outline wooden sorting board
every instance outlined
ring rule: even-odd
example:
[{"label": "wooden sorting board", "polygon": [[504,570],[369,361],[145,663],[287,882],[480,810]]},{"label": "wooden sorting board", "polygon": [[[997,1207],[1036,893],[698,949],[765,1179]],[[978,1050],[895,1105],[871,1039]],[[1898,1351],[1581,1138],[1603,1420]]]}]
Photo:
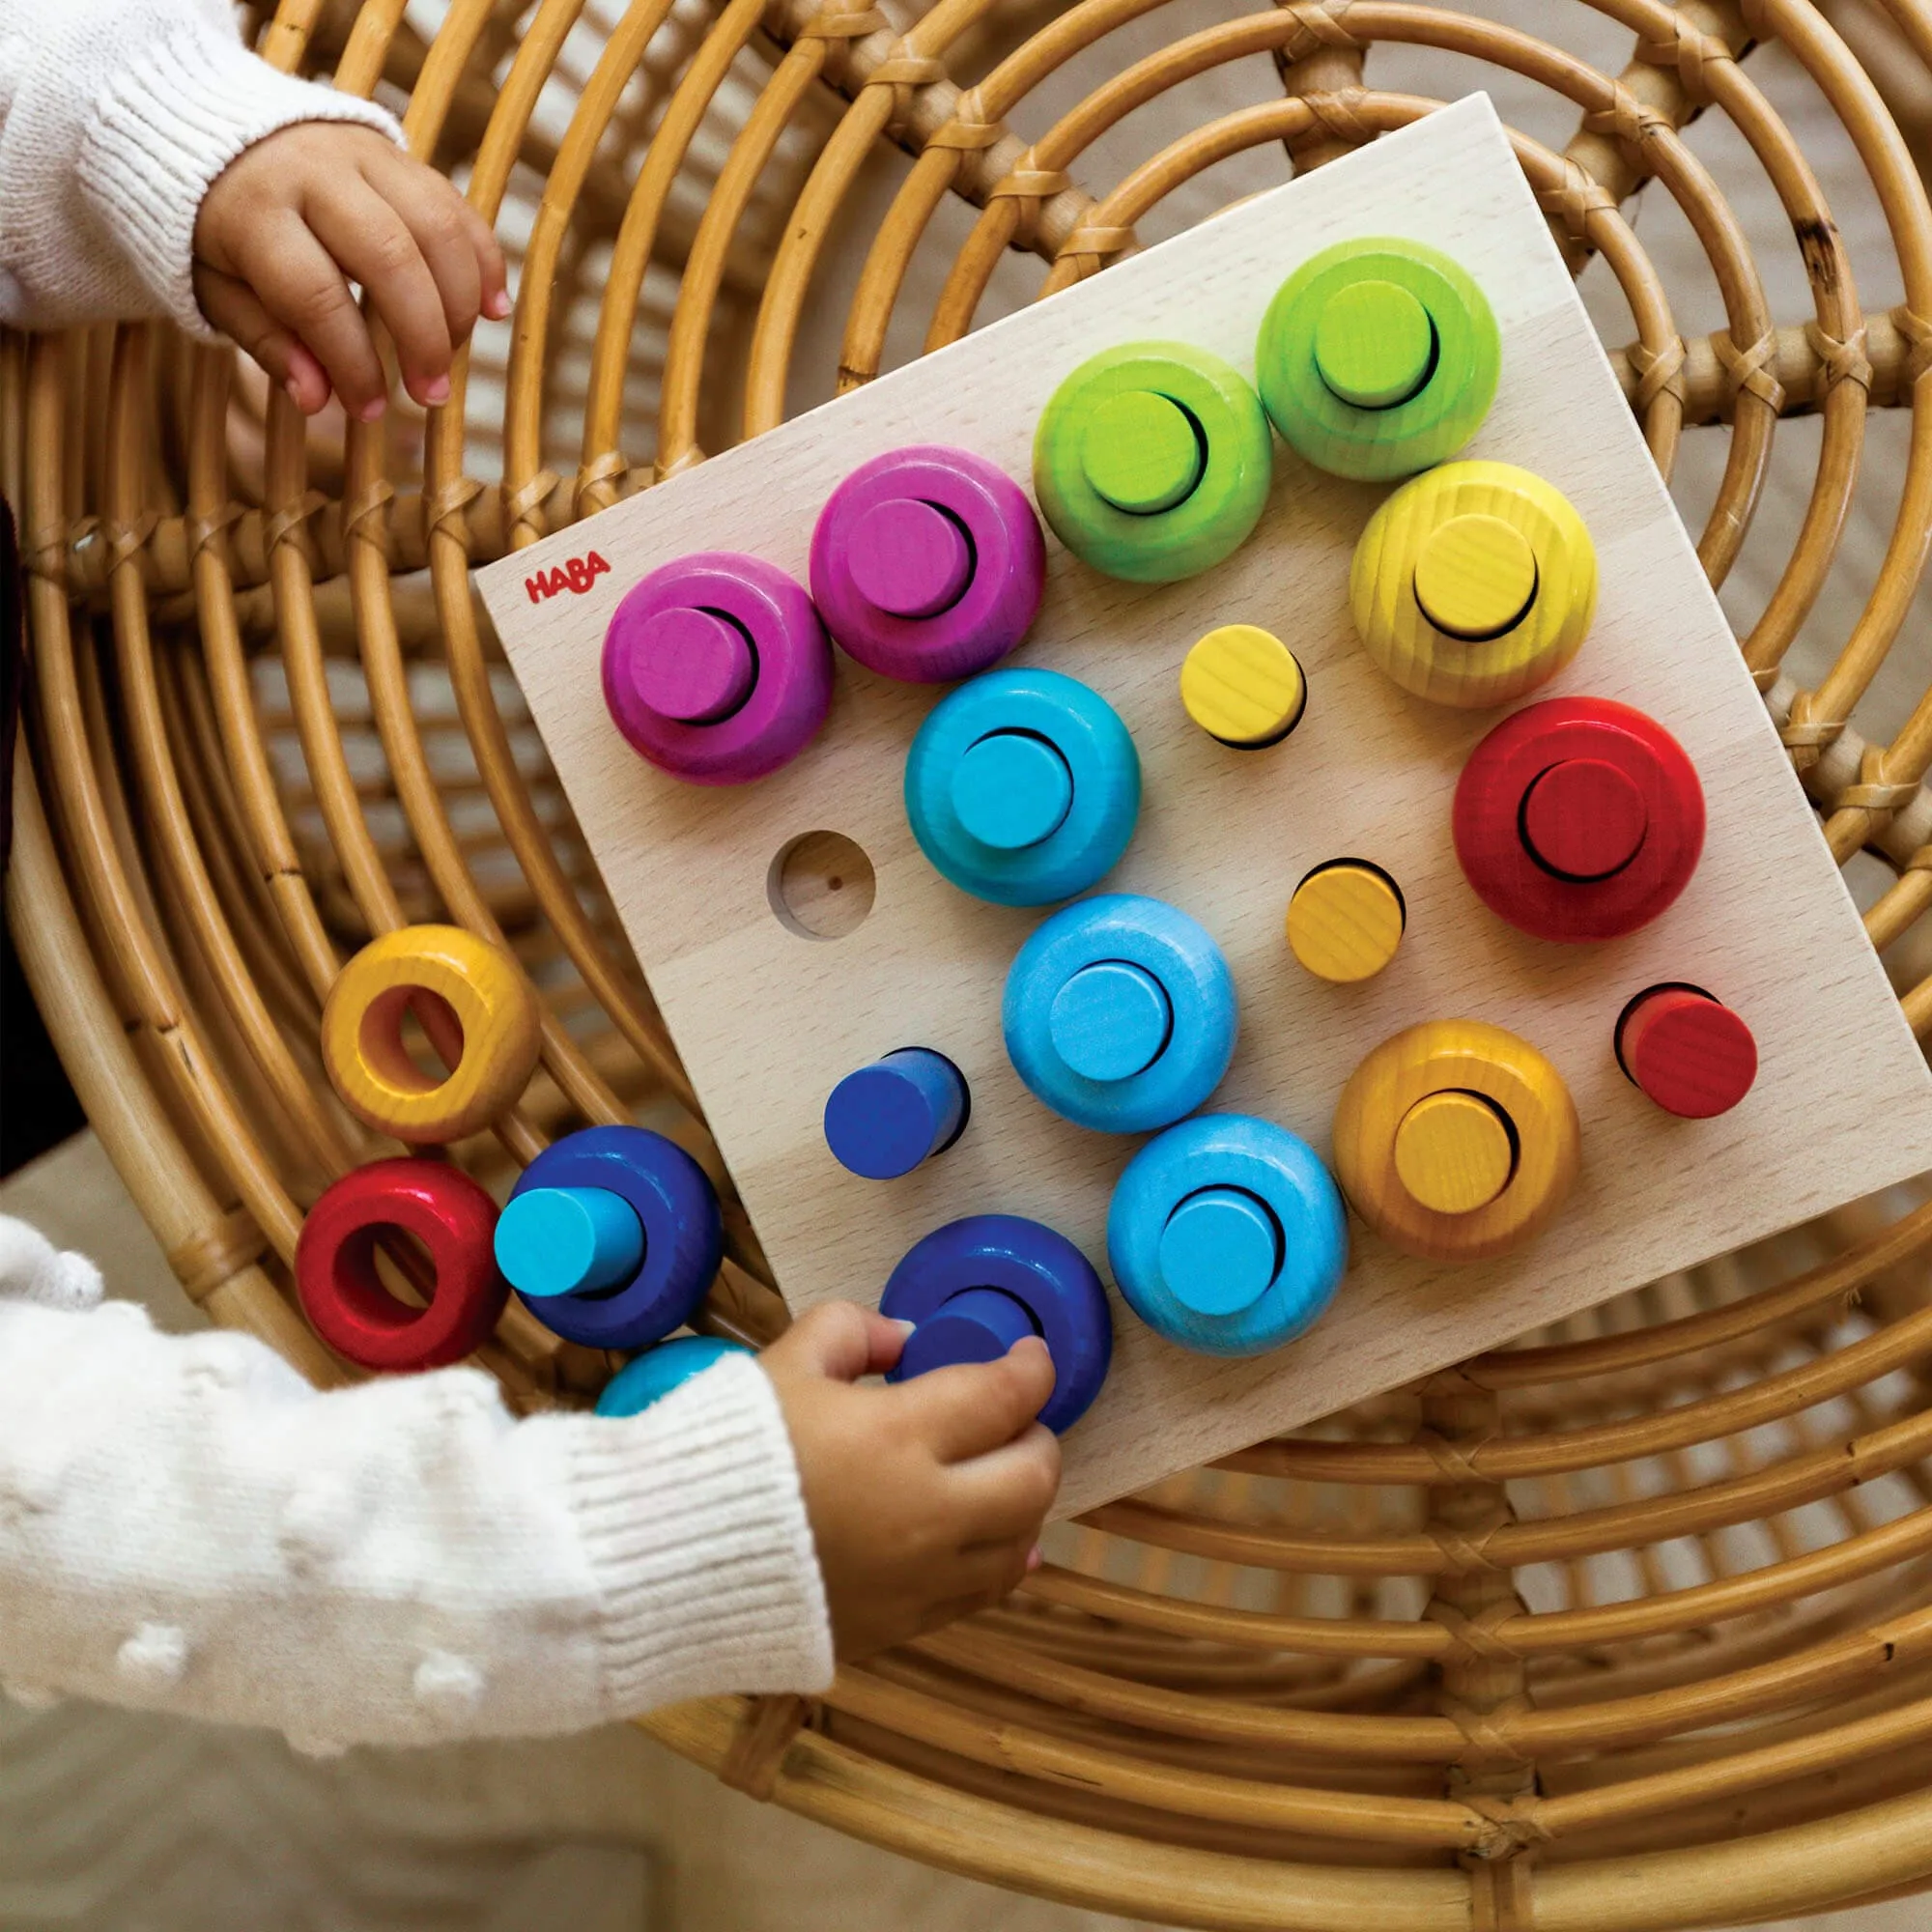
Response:
[{"label": "wooden sorting board", "polygon": [[[913,843],[900,796],[905,749],[941,690],[886,682],[839,655],[832,715],[815,744],[782,772],[739,789],[689,787],[642,763],[608,721],[599,691],[601,639],[619,597],[644,571],[696,549],[742,549],[804,578],[813,518],[836,484],[865,458],[915,440],[966,446],[1028,482],[1035,419],[1058,382],[1093,352],[1132,338],[1178,338],[1218,353],[1251,377],[1255,334],[1271,293],[1303,259],[1340,239],[1386,234],[1427,241],[1462,261],[1491,298],[1503,335],[1502,379],[1492,412],[1467,452],[1531,468],[1569,495],[1594,534],[1603,576],[1599,615],[1576,663],[1536,696],[1589,693],[1639,705],[1679,736],[1702,775],[1711,820],[1704,860],[1683,898],[1648,929],[1602,947],[1528,940],[1483,909],[1454,861],[1449,802],[1465,755],[1497,718],[1411,700],[1375,668],[1351,634],[1345,598],[1352,544],[1386,489],[1332,480],[1277,443],[1273,497],[1256,533],[1234,558],[1197,580],[1149,589],[1101,578],[1050,539],[1046,601],[1013,663],[1048,666],[1093,684],[1127,721],[1145,767],[1145,803],[1134,842],[1101,889],[1151,893],[1193,913],[1224,947],[1241,997],[1241,1039],[1211,1108],[1268,1116],[1327,1151],[1331,1112],[1349,1071],[1383,1037],[1426,1017],[1482,1018],[1520,1033],[1554,1060],[1582,1120],[1583,1175],[1552,1230],[1509,1259],[1461,1267],[1402,1257],[1351,1219],[1352,1261],[1330,1313],[1300,1342],[1246,1361],[1190,1355],[1152,1334],[1117,1299],[1115,1370],[1094,1409],[1066,1436],[1065,1515],[1335,1409],[1932,1166],[1932,1083],[1487,97],[1474,96],[482,571],[480,583],[536,720],[790,1305],[876,1296],[914,1239],[959,1214],[1010,1210],[1063,1230],[1103,1268],[1108,1194],[1140,1140],[1077,1130],[1032,1098],[1008,1065],[998,1020],[1006,968],[1044,913],[981,904],[942,880]],[[1732,1114],[1701,1123],[1665,1117],[1624,1079],[1611,1055],[1612,1025],[1634,991],[1672,979],[1700,983],[1744,1012],[1761,1046],[1757,1086]],[[848,1070],[908,1043],[945,1051],[971,1080],[974,1117],[960,1144],[898,1182],[864,1181],[833,1161],[819,1124],[826,1094]],[[1308,670],[1308,715],[1280,747],[1242,754],[1210,742],[1182,713],[1176,683],[1185,649],[1211,626],[1243,619],[1276,630]],[[1289,894],[1313,865],[1340,854],[1375,859],[1401,882],[1410,922],[1394,965],[1363,986],[1320,983],[1295,965],[1282,935]],[[776,855],[814,829],[855,839],[877,875],[872,912],[845,937],[813,940],[780,922],[767,888]],[[531,602],[525,581],[594,549],[613,567],[582,592]]]}]

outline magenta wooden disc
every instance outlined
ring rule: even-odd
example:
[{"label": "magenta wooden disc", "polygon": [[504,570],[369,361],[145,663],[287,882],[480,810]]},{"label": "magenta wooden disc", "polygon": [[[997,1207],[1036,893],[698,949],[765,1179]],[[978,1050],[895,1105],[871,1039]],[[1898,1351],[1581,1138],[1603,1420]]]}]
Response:
[{"label": "magenta wooden disc", "polygon": [[734,711],[751,692],[755,668],[749,642],[737,626],[712,612],[692,607],[668,610],[641,634],[630,657],[630,678],[639,700],[665,719],[689,724],[711,724]]},{"label": "magenta wooden disc", "polygon": [[847,563],[855,587],[876,610],[903,619],[934,616],[956,602],[972,577],[973,557],[963,530],[946,512],[922,499],[904,497],[881,501],[854,522]]},{"label": "magenta wooden disc", "polygon": [[993,665],[1022,640],[1037,612],[1044,585],[1045,545],[1031,501],[1019,484],[984,457],[946,445],[914,445],[873,458],[847,476],[826,502],[812,533],[810,571],[812,597],[833,638],[859,663],[888,677],[934,683],[967,677]]}]

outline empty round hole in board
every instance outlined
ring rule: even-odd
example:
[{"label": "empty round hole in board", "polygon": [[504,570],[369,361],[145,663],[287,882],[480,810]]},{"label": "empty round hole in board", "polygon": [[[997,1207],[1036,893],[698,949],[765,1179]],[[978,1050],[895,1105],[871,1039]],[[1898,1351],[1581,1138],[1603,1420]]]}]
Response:
[{"label": "empty round hole in board", "polygon": [[822,830],[806,833],[788,841],[773,860],[767,880],[768,897],[776,916],[786,928],[808,939],[838,939],[858,928],[872,909],[876,887],[873,866],[862,847],[842,834]]}]

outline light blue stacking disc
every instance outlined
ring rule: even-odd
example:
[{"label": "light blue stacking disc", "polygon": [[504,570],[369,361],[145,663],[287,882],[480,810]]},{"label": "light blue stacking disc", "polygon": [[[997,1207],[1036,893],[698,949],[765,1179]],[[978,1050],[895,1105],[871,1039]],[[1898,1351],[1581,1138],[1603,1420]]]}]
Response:
[{"label": "light blue stacking disc", "polygon": [[637,1212],[617,1192],[596,1187],[536,1187],[513,1196],[497,1220],[495,1241],[497,1264],[509,1284],[527,1296],[547,1297],[586,1293],[620,1286],[636,1275],[644,1256],[644,1235]]},{"label": "light blue stacking disc", "polygon": [[1184,1200],[1168,1219],[1158,1241],[1158,1262],[1162,1281],[1179,1302],[1200,1315],[1232,1315],[1255,1303],[1273,1282],[1279,1267],[1280,1236],[1274,1218],[1255,1197],[1234,1188],[1209,1187]]},{"label": "light blue stacking disc", "polygon": [[606,1417],[622,1417],[637,1414],[730,1353],[753,1353],[742,1344],[714,1337],[685,1336],[662,1342],[632,1360],[607,1384],[596,1404],[596,1413]]},{"label": "light blue stacking disc", "polygon": [[1064,982],[1053,1000],[1049,1017],[1049,1036],[1057,1055],[1074,1073],[1097,1083],[1125,1080],[1151,1065],[1165,1047],[1172,1026],[1172,1009],[1165,990],[1150,972],[1123,960],[1103,960],[1079,970]]},{"label": "light blue stacking disc", "polygon": [[1047,740],[1025,731],[997,731],[969,747],[957,761],[951,781],[952,802],[963,829],[979,843],[998,850],[1016,851],[1038,843],[1050,837],[1065,819],[1073,800],[1072,780],[1065,758]]}]

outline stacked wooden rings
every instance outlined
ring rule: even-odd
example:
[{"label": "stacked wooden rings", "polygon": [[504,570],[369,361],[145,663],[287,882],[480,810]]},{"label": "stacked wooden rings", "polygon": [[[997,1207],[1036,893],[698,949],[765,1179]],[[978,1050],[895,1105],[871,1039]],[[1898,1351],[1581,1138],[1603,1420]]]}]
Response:
[{"label": "stacked wooden rings", "polygon": [[1264,507],[1273,470],[1267,420],[1253,388],[1229,363],[1181,343],[1143,342],[1109,349],[1082,363],[1058,386],[1037,422],[1034,446],[1034,480],[1041,513],[1066,548],[1108,576],[1143,582],[1167,582],[1194,576],[1230,556],[1252,532]]},{"label": "stacked wooden rings", "polygon": [[863,465],[837,488],[819,516],[810,543],[811,596],[834,639],[856,661],[888,677],[919,683],[963,678],[987,668],[1021,641],[1037,613],[1044,586],[1045,544],[1025,493],[996,466],[980,456],[946,446],[919,445],[888,452]]},{"label": "stacked wooden rings", "polygon": [[1500,340],[1494,317],[1477,283],[1453,260],[1421,243],[1394,239],[1345,242],[1315,256],[1284,282],[1265,313],[1257,343],[1257,382],[1266,412],[1285,440],[1315,467],[1358,480],[1384,480],[1419,471],[1456,453],[1479,428],[1493,399],[1500,368]]},{"label": "stacked wooden rings", "polygon": [[929,713],[910,747],[904,776],[905,805],[912,831],[929,862],[955,886],[982,899],[1009,905],[1044,905],[1094,885],[1118,861],[1132,836],[1140,805],[1140,763],[1131,737],[1116,711],[1089,687],[1053,670],[988,671],[954,691]]},{"label": "stacked wooden rings", "polygon": [[1071,1427],[1097,1397],[1112,1360],[1112,1328],[1107,1297],[1095,1270],[1077,1246],[1049,1227],[1020,1217],[988,1213],[954,1221],[923,1237],[897,1264],[878,1303],[883,1316],[916,1324],[890,1380],[899,1380],[952,1364],[996,1360],[1029,1333],[1044,1339],[1056,1371],[1055,1386],[1037,1419],[1058,1434]]},{"label": "stacked wooden rings", "polygon": [[626,741],[648,761],[686,782],[733,785],[766,775],[794,757],[817,731],[829,708],[832,687],[831,644],[805,588],[773,564],[735,553],[713,552],[680,557],[646,575],[621,600],[607,631],[602,659],[603,693],[610,715]]},{"label": "stacked wooden rings", "polygon": [[637,1350],[659,1340],[689,1321],[714,1279],[722,1258],[723,1229],[717,1197],[698,1163],[673,1143],[648,1129],[608,1124],[583,1130],[544,1150],[524,1171],[496,1228],[495,1250],[503,1273],[537,1318],[566,1341],[607,1350]]},{"label": "stacked wooden rings", "polygon": [[[404,1157],[377,1161],[353,1171],[328,1187],[306,1215],[296,1248],[295,1272],[300,1305],[319,1337],[340,1355],[365,1368],[388,1371],[427,1370],[462,1360],[489,1337],[503,1310],[509,1293],[491,1257],[497,1208],[485,1189],[459,1169],[435,1161]],[[429,1256],[429,1278],[414,1284],[426,1296],[426,1306],[412,1308],[384,1286],[377,1267],[378,1242],[391,1229],[413,1238]],[[399,1271],[411,1268],[408,1251],[398,1242],[389,1257]]]},{"label": "stacked wooden rings", "polygon": [[1122,1294],[1142,1321],[1168,1339],[1199,1352],[1248,1356],[1281,1345],[1304,1332],[1327,1308],[1347,1264],[1347,1222],[1336,1185],[1314,1150],[1287,1129],[1248,1116],[1204,1115],[1173,1126],[1144,1147],[1123,1171],[1112,1196],[1107,1228],[1108,1256]]},{"label": "stacked wooden rings", "polygon": [[1197,1108],[1219,1083],[1232,1059],[1238,1023],[1234,979],[1217,945],[1194,920],[1168,903],[1136,895],[1105,895],[1069,905],[1043,922],[1022,946],[1009,973],[1001,1010],[1005,1041],[1012,1065],[1036,1098],[1075,1124],[1102,1131],[1142,1132],[1168,1125]]},{"label": "stacked wooden rings", "polygon": [[1662,913],[1684,890],[1700,859],[1705,828],[1705,804],[1694,767],[1676,740],[1646,714],[1609,700],[1567,697],[1533,704],[1508,718],[1476,746],[1459,781],[1452,814],[1457,856],[1472,888],[1490,908],[1516,928],[1545,939],[1577,942],[1608,940],[1634,931]]}]

